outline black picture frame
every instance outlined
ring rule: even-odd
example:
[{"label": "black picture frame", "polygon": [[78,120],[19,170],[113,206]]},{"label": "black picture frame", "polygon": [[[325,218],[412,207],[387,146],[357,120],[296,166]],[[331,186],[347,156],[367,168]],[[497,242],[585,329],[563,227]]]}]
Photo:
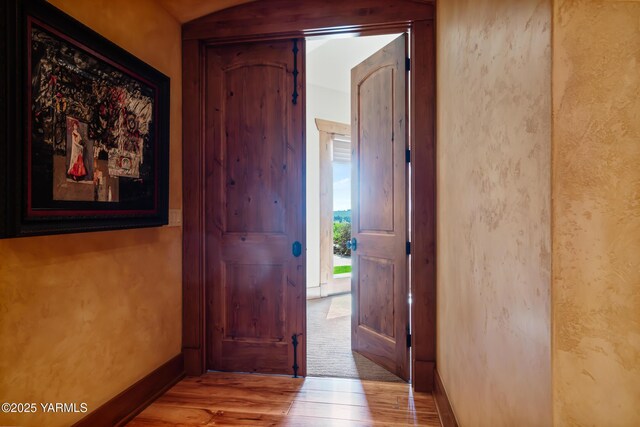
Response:
[{"label": "black picture frame", "polygon": [[[0,14],[4,28],[0,37],[0,214],[0,238],[161,226],[168,222],[170,86],[168,77],[43,0],[6,0],[0,3]],[[47,83],[51,75],[57,77]]]}]

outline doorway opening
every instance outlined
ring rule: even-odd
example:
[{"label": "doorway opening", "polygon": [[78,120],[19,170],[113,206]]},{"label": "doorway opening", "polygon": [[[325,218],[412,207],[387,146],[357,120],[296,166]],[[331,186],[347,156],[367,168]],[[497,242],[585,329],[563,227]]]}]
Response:
[{"label": "doorway opening", "polygon": [[[370,321],[373,330],[381,330],[398,339],[394,326],[387,324],[396,322],[393,296],[398,294],[394,279],[386,280],[391,264],[374,256],[367,258],[359,281],[354,275],[354,248],[357,244],[352,228],[354,208],[360,208],[359,231],[368,228],[361,221],[369,221],[370,229],[377,233],[390,234],[394,227],[374,227],[402,211],[402,217],[406,218],[406,204],[397,208],[391,207],[389,216],[368,214],[361,209],[371,210],[371,202],[356,195],[361,187],[377,196],[382,204],[396,201],[384,192],[398,192],[393,183],[393,177],[379,182],[370,174],[385,173],[384,167],[378,168],[376,161],[384,160],[384,148],[374,147],[368,151],[361,146],[360,152],[368,153],[367,166],[379,169],[368,173],[354,169],[354,152],[352,124],[356,118],[353,109],[360,99],[354,93],[352,70],[386,48],[395,40],[404,39],[402,33],[375,36],[328,38],[311,38],[306,40],[306,147],[307,323],[307,376],[317,376],[400,382],[404,381],[387,366],[364,352],[356,351],[352,338],[359,319],[354,318],[356,306],[373,311]],[[391,298],[357,297],[353,287],[366,283],[370,288],[378,290],[377,295]],[[385,91],[385,78],[384,74],[370,86],[363,86],[368,90]],[[392,102],[387,110],[373,106],[367,110],[371,116],[393,112]],[[368,182],[354,185],[354,177],[361,180],[368,175]],[[375,127],[375,117],[368,127]],[[386,143],[394,144],[392,135]],[[400,280],[408,283],[408,275]],[[399,91],[394,85],[391,92]],[[374,260],[381,260],[376,266]]]},{"label": "doorway opening", "polygon": [[[376,82],[388,93],[408,95],[391,109],[385,97],[360,104],[371,109],[368,118],[351,142],[356,152],[361,134],[390,134],[405,140],[390,157],[390,147],[375,144],[367,151],[363,197],[352,206],[352,225],[358,248],[352,259],[352,278],[379,277],[405,287],[393,304],[376,304],[376,300],[390,298],[386,287],[369,288],[371,300],[353,298],[352,311],[367,309],[352,332],[357,351],[366,352],[379,363],[395,369],[403,379],[410,378],[415,391],[431,391],[434,385],[436,349],[436,242],[435,51],[434,6],[431,2],[371,0],[365,3],[285,0],[273,3],[251,2],[207,15],[183,25],[183,159],[190,159],[183,173],[183,350],[185,371],[190,375],[200,375],[208,370],[307,375],[306,279],[308,242],[311,253],[316,243],[307,240],[307,173],[315,167],[306,163],[305,121],[306,95],[306,46],[302,39],[313,36],[364,35],[407,32],[403,43],[385,54],[394,61],[383,64],[379,56],[366,63],[379,68],[359,69],[358,81],[372,88]],[[406,196],[405,191],[394,191],[410,179],[411,209],[401,218],[403,203],[376,203],[366,195]],[[405,153],[413,166],[409,178],[377,160],[393,158],[404,167]],[[406,120],[390,120],[371,120],[377,111],[395,111]],[[409,284],[413,300],[410,330],[408,313],[399,313],[395,308],[407,308]],[[354,209],[365,204],[367,215],[359,218]],[[411,268],[410,281],[394,279],[408,275],[407,257]],[[405,227],[396,226],[395,220],[404,219]],[[363,290],[359,281],[351,292]],[[360,95],[377,95],[375,90]]]}]

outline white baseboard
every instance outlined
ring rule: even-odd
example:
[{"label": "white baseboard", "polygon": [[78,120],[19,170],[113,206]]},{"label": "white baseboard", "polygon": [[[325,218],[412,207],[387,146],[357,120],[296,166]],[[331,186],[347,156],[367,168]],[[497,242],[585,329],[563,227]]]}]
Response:
[{"label": "white baseboard", "polygon": [[321,292],[320,291],[321,297],[327,297],[335,294],[346,293],[351,291],[351,279],[350,275],[347,277],[340,277],[338,278],[334,277],[331,283],[321,284],[320,288]]},{"label": "white baseboard", "polygon": [[308,287],[307,290],[307,294],[306,299],[314,299],[321,298],[321,289],[320,285],[315,287]]}]

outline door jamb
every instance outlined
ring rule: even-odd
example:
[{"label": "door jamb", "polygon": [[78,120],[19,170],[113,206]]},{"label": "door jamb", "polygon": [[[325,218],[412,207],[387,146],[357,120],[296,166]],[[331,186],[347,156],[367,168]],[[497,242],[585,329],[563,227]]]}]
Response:
[{"label": "door jamb", "polygon": [[[416,391],[431,391],[433,387],[436,352],[436,200],[435,123],[435,55],[434,9],[431,3],[413,0],[397,1],[393,7],[385,0],[370,1],[358,11],[355,4],[364,2],[352,2],[350,14],[330,13],[323,15],[313,15],[316,11],[331,9],[324,0],[304,2],[280,0],[276,2],[289,4],[289,9],[274,5],[270,12],[274,16],[262,19],[249,28],[216,26],[214,22],[223,22],[231,17],[247,18],[255,15],[257,8],[264,7],[263,2],[253,2],[211,14],[183,25],[183,206],[184,214],[183,237],[183,350],[187,375],[200,375],[206,371],[205,285],[204,222],[205,215],[204,184],[204,107],[203,86],[205,73],[203,57],[205,46],[254,41],[262,41],[332,34],[372,35],[405,32],[409,33],[409,48],[411,60],[411,71],[409,85],[409,139],[412,166],[411,181],[412,208],[409,214],[411,247],[410,270],[410,287],[413,299],[410,314],[413,326],[411,376]],[[283,33],[274,30],[269,21],[286,22]],[[338,11],[341,0],[329,3]],[[306,92],[302,81],[302,96],[300,102],[304,102]],[[295,19],[287,21],[280,15],[295,16]],[[302,170],[306,178],[306,164]],[[306,328],[306,308],[304,322]]]},{"label": "door jamb", "polygon": [[[333,172],[334,140],[336,136],[351,137],[351,125],[322,119],[315,117],[315,123],[319,133],[319,158],[320,206],[320,275],[319,286],[317,290],[318,296],[323,297],[328,288],[334,286],[333,269],[333,233],[332,229],[333,217]],[[328,221],[324,215],[329,215],[332,219]],[[306,287],[307,295],[310,288]]]}]

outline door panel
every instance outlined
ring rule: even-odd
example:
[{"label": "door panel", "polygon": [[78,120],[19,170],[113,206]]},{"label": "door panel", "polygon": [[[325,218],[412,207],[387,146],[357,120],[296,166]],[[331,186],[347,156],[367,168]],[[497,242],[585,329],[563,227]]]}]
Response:
[{"label": "door panel", "polygon": [[408,321],[408,287],[406,243],[408,239],[406,211],[407,207],[406,168],[405,152],[407,148],[406,107],[406,39],[404,34],[351,70],[352,111],[352,201],[352,235],[357,241],[357,248],[352,253],[353,270],[352,275],[353,308],[352,325],[352,348],[405,380],[409,377],[409,354],[406,344]]},{"label": "door panel", "polygon": [[359,231],[370,231],[393,232],[394,228],[393,206],[394,198],[394,192],[393,145],[389,143],[389,136],[393,135],[393,116],[395,112],[393,107],[394,91],[394,68],[390,66],[385,66],[374,71],[360,82],[358,90],[359,102],[365,102],[365,105],[359,105],[360,137],[367,144],[360,144],[359,152],[360,160],[360,181],[359,204]]},{"label": "door panel", "polygon": [[358,284],[368,287],[365,289],[359,289],[359,326],[365,327],[378,334],[392,339],[395,337],[394,322],[394,265],[390,260],[365,256],[359,257],[359,277]]},{"label": "door panel", "polygon": [[[225,177],[226,181],[227,219],[226,232],[285,233],[285,202],[288,176],[284,168],[286,161],[287,103],[291,103],[286,94],[286,83],[287,71],[285,64],[244,64],[225,71],[223,83],[226,94],[224,125],[226,133],[224,140],[224,148],[227,152]],[[247,86],[245,82],[260,82],[262,86]]]},{"label": "door panel", "polygon": [[226,264],[225,268],[227,285],[225,307],[227,308],[225,322],[226,326],[224,338],[232,340],[251,340],[270,339],[276,342],[281,342],[285,336],[285,306],[284,301],[285,289],[285,272],[283,266],[230,264]]},{"label": "door panel", "polygon": [[[295,241],[304,242],[303,179],[302,175],[304,147],[302,125],[302,102],[292,103],[294,54],[291,40],[212,47],[207,49],[205,115],[206,221],[206,312],[207,368],[215,370],[291,374],[293,362],[292,335],[303,332],[305,311],[304,296],[305,257],[292,255],[292,245]],[[304,336],[298,354],[300,374],[304,374]]]}]

